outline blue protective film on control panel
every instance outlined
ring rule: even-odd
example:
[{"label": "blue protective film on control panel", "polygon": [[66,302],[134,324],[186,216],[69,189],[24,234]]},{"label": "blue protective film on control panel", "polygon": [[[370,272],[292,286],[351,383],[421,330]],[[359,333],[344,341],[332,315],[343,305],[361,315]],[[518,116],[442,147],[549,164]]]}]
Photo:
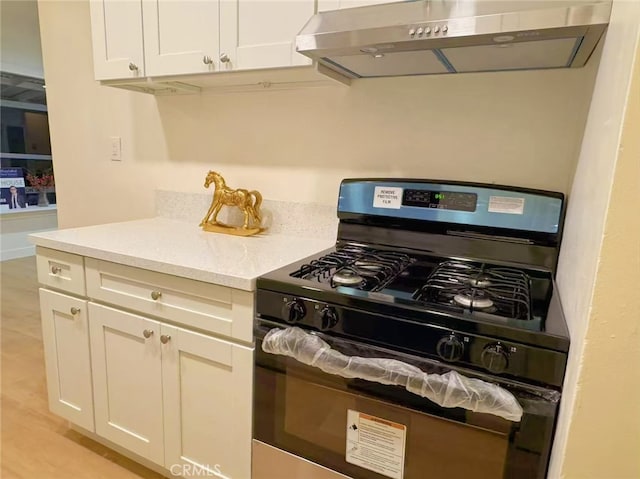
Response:
[{"label": "blue protective film on control panel", "polygon": [[366,180],[346,181],[341,184],[338,205],[338,213],[350,213],[469,225],[548,233],[558,233],[562,215],[563,199],[536,193],[479,186],[439,183]]}]

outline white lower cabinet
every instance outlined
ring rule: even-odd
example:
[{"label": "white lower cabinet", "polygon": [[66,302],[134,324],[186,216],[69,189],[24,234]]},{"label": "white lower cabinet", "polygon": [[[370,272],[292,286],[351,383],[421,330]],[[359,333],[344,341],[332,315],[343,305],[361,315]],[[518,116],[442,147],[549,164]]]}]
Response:
[{"label": "white lower cabinet", "polygon": [[252,372],[253,354],[252,349],[176,327],[162,324],[161,329],[161,341],[165,341],[162,352],[164,403],[165,451],[165,467],[179,470],[187,477],[217,476],[241,479],[250,479],[252,418]]},{"label": "white lower cabinet", "polygon": [[208,475],[242,479],[250,477],[251,443],[251,384],[252,350],[226,341],[165,324],[131,313],[89,302],[90,326],[96,431],[101,436],[149,460],[185,477]]},{"label": "white lower cabinet", "polygon": [[40,303],[49,407],[52,412],[90,431],[94,431],[94,416],[91,379],[87,301],[44,289],[40,289]]},{"label": "white lower cabinet", "polygon": [[90,303],[89,307],[93,381],[96,433],[105,438],[157,464],[164,464],[164,450],[161,353],[160,334],[160,323],[112,308]]},{"label": "white lower cabinet", "polygon": [[[250,341],[253,318],[253,297],[251,293],[158,273],[102,262],[99,269],[103,274],[95,274],[95,260],[71,254],[63,257],[53,250],[39,250],[38,278],[45,278],[46,289],[40,289],[40,295],[49,402],[51,411],[88,431],[162,468],[169,477],[218,477],[232,479],[248,479],[251,475],[252,395],[253,347],[233,341]],[[56,275],[68,264],[80,265],[80,270],[66,281],[49,280],[53,259]],[[141,300],[140,291],[151,292],[153,307]],[[228,333],[228,340],[208,335]],[[118,294],[106,295],[109,288]],[[87,285],[84,289],[85,269]]]}]

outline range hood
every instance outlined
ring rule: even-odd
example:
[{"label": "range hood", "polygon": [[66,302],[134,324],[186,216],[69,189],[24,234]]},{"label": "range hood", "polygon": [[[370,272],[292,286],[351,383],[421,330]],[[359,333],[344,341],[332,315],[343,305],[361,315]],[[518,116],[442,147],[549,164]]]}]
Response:
[{"label": "range hood", "polygon": [[581,67],[586,63],[605,30],[610,18],[611,0],[538,1],[520,0],[505,1],[461,0],[421,0],[399,2],[324,12],[314,15],[296,37],[296,50],[344,77],[356,78],[550,68]]}]

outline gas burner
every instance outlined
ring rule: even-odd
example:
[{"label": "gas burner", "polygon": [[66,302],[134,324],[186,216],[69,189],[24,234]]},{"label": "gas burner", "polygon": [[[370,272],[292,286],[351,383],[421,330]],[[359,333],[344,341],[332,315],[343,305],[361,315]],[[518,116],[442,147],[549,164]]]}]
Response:
[{"label": "gas burner", "polygon": [[354,262],[354,266],[358,268],[361,268],[367,270],[378,271],[384,268],[382,264],[370,261],[366,261],[358,260]]},{"label": "gas burner", "polygon": [[444,261],[437,266],[420,289],[414,295],[414,299],[427,303],[439,305],[461,307],[466,311],[487,313],[510,319],[527,320],[531,319],[530,281],[528,276],[522,271],[514,268],[509,268],[469,262],[453,261]]},{"label": "gas burner", "polygon": [[469,278],[467,280],[468,284],[476,288],[485,288],[489,287],[493,284],[490,279],[487,275],[478,275],[480,276]]},{"label": "gas burner", "polygon": [[482,310],[487,310],[492,308],[494,304],[492,300],[488,298],[484,297],[475,297],[465,294],[456,294],[453,298],[453,302],[459,305],[469,309]]},{"label": "gas burner", "polygon": [[337,285],[348,286],[359,286],[364,282],[364,278],[351,270],[345,269],[336,273],[332,276],[331,281]]},{"label": "gas burner", "polygon": [[290,275],[294,277],[328,284],[333,288],[340,286],[350,287],[368,291],[377,291],[382,289],[401,273],[410,264],[416,260],[404,253],[366,248],[354,245],[346,245],[333,252],[305,264]]}]

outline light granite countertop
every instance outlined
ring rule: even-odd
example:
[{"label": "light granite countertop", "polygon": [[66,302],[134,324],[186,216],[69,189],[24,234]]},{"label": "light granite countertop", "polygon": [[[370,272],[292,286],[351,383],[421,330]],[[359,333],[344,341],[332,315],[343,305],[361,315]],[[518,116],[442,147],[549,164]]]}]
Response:
[{"label": "light granite countertop", "polygon": [[35,245],[154,271],[249,291],[255,290],[256,280],[259,276],[330,247],[335,243],[335,239],[306,237],[295,235],[265,233],[251,237],[238,237],[221,234],[204,232],[194,224],[167,218],[156,218],[45,232],[29,235]]}]

